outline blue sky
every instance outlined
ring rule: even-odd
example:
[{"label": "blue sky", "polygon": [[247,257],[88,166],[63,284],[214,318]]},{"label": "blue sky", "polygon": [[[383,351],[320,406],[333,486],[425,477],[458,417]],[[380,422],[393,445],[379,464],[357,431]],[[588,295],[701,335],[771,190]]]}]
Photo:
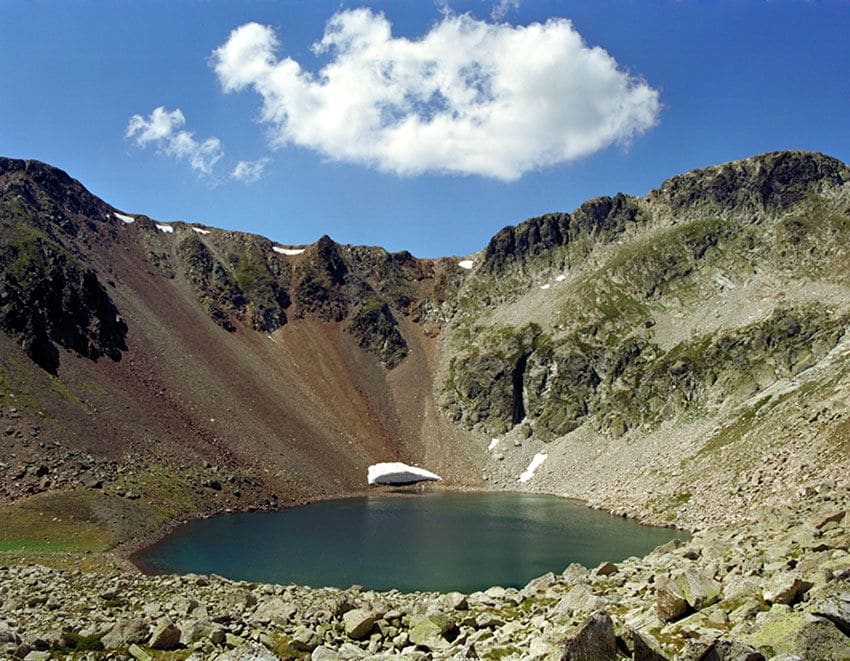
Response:
[{"label": "blue sky", "polygon": [[[697,167],[779,149],[816,149],[850,162],[850,2],[572,2],[552,0],[436,2],[245,1],[52,2],[6,0],[0,3],[0,155],[39,159],[61,167],[118,208],[164,220],[183,220],[259,233],[286,244],[310,243],[325,233],[344,243],[374,244],[423,256],[464,255],[482,248],[497,229],[540,213],[573,209],[588,198],[620,191],[642,195],[669,176]],[[233,178],[238,162],[254,163],[256,181],[245,181],[250,165]],[[311,49],[333,20],[323,49]],[[162,106],[158,124],[151,113]]]}]

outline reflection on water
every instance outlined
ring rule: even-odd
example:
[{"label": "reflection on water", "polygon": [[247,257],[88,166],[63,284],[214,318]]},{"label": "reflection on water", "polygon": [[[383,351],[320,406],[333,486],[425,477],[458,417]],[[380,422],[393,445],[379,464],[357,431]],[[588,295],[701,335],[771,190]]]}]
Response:
[{"label": "reflection on water", "polygon": [[323,502],[276,512],[224,515],[188,523],[158,544],[138,554],[133,560],[147,571],[215,573],[244,580],[342,587],[358,584],[377,589],[472,591],[494,585],[519,587],[547,571],[561,572],[571,561],[593,566],[604,560],[618,561],[633,555],[642,555],[682,533],[667,529],[652,528],[586,508],[579,503],[550,496],[505,493],[472,494],[432,493],[411,496],[379,496]]}]

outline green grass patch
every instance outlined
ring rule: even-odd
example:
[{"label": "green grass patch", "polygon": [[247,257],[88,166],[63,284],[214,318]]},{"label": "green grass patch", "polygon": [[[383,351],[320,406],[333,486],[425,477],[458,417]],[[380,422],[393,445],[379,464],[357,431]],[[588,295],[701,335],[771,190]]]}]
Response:
[{"label": "green grass patch", "polygon": [[92,504],[95,499],[105,497],[103,493],[92,494],[82,491],[41,493],[40,495],[0,508],[0,552],[23,554],[47,554],[65,552],[81,553],[103,551],[109,548],[115,541],[113,537],[92,512]]}]

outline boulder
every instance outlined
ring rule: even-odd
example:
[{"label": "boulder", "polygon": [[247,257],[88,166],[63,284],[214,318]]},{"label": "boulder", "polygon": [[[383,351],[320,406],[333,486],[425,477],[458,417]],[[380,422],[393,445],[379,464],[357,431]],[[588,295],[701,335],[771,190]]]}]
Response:
[{"label": "boulder", "polygon": [[717,602],[721,593],[721,584],[707,573],[693,568],[689,568],[670,576],[659,576],[656,581],[656,608],[659,619],[666,622],[673,621],[692,611],[699,610]]},{"label": "boulder", "polygon": [[850,592],[822,600],[815,604],[811,608],[811,612],[816,616],[824,618],[830,621],[846,636],[850,637]]},{"label": "boulder", "polygon": [[617,565],[611,562],[602,562],[595,570],[596,575],[601,576],[608,576],[616,573],[619,571]]},{"label": "boulder", "polygon": [[809,522],[811,526],[817,529],[822,529],[829,523],[833,522],[837,523],[842,521],[847,513],[843,510],[835,511],[819,514],[812,518]]},{"label": "boulder", "polygon": [[792,604],[799,600],[802,594],[804,585],[801,576],[795,572],[782,572],[773,576],[768,582],[763,591],[763,598],[769,604]]},{"label": "boulder", "polygon": [[584,612],[589,613],[603,608],[607,603],[605,599],[594,594],[586,585],[578,584],[572,588],[561,598],[556,607],[556,611],[563,614],[571,614],[577,612]]},{"label": "boulder", "polygon": [[252,641],[248,641],[233,650],[229,650],[215,657],[216,661],[278,661],[279,657],[273,653],[261,644]]},{"label": "boulder", "polygon": [[128,652],[131,657],[137,661],[152,661],[153,657],[136,644],[133,644],[129,646]]},{"label": "boulder", "polygon": [[294,633],[291,640],[290,645],[293,649],[303,652],[311,652],[316,649],[321,641],[315,630],[301,625]]},{"label": "boulder", "polygon": [[671,622],[684,616],[688,611],[688,603],[681,589],[676,582],[669,577],[662,576],[657,577],[655,590],[656,600],[656,611],[659,619],[663,622]]},{"label": "boulder", "polygon": [[657,642],[647,634],[632,630],[631,633],[633,652],[633,661],[669,661],[669,658],[663,654]]},{"label": "boulder", "polygon": [[576,633],[565,640],[561,661],[613,661],[618,658],[616,637],[613,622],[607,612],[601,611],[592,616],[582,624]]},{"label": "boulder", "polygon": [[443,615],[428,615],[412,617],[409,634],[409,640],[412,644],[424,647],[432,651],[445,650],[451,645],[447,637],[456,631],[456,624],[450,617]]},{"label": "boulder", "polygon": [[720,597],[721,589],[720,583],[707,573],[690,567],[677,576],[677,581],[691,609],[698,610],[716,603]]},{"label": "boulder", "polygon": [[126,647],[134,643],[142,643],[149,639],[150,633],[150,628],[147,622],[142,619],[134,619],[132,620],[124,620],[118,621],[102,639],[102,643],[106,649],[110,649]]},{"label": "boulder", "polygon": [[802,659],[816,659],[820,661],[846,661],[850,656],[850,640],[830,621],[807,614],[791,611],[788,606],[774,605],[764,618],[758,621],[752,632],[742,637],[744,641],[759,649],[770,649],[774,655],[796,655]]},{"label": "boulder", "polygon": [[209,639],[216,628],[214,624],[207,620],[189,620],[191,621],[181,623],[179,628],[181,632],[180,640],[180,644],[187,647],[202,640]]},{"label": "boulder", "polygon": [[443,602],[449,610],[468,610],[468,605],[467,599],[464,594],[457,592],[449,592],[443,596]]},{"label": "boulder", "polygon": [[160,621],[154,628],[147,645],[150,648],[156,650],[173,650],[180,646],[181,631],[175,624],[166,618]]},{"label": "boulder", "polygon": [[24,657],[24,661],[48,661],[52,656],[51,652],[47,651],[39,651],[33,650]]},{"label": "boulder", "polygon": [[360,608],[347,611],[343,616],[344,629],[347,636],[355,640],[360,640],[366,638],[373,628],[377,619],[374,613]]},{"label": "boulder", "polygon": [[338,661],[340,657],[335,651],[328,647],[324,646],[319,646],[312,651],[311,657],[311,661]]},{"label": "boulder", "polygon": [[707,650],[699,657],[700,661],[765,661],[764,655],[755,648],[750,645],[736,641],[728,640],[714,640]]},{"label": "boulder", "polygon": [[257,607],[254,612],[252,619],[259,622],[270,622],[279,626],[284,626],[294,617],[297,612],[297,607],[293,604],[285,601],[279,597],[260,603]]}]

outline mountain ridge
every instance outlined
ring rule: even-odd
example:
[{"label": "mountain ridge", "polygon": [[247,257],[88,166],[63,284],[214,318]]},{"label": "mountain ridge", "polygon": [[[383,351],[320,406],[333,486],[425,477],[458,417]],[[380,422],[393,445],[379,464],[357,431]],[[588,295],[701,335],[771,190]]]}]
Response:
[{"label": "mountain ridge", "polygon": [[[361,491],[367,464],[388,459],[424,464],[457,486],[538,490],[573,496],[648,520],[692,527],[721,516],[714,491],[687,487],[688,470],[669,480],[656,450],[635,458],[633,445],[667,443],[672,457],[686,466],[707,447],[744,448],[746,434],[722,444],[717,435],[751,415],[748,401],[780,383],[803,379],[844,345],[850,307],[847,264],[850,170],[836,158],[805,152],[774,152],[673,177],[645,196],[596,197],[569,213],[544,214],[498,231],[465,269],[457,257],[421,258],[376,247],[338,244],[325,235],[311,245],[284,248],[262,236],[180,222],[164,223],[110,206],[65,173],[35,161],[0,159],[0,316],[4,421],[9,429],[3,501],[44,503],[46,512],[59,507],[50,494],[73,492],[71,509],[118,498],[135,522],[130,533],[116,520],[107,545],[156,527],[179,513],[258,507]],[[587,461],[612,477],[595,482],[577,474],[564,453],[588,454],[599,445],[634,462],[628,471],[616,459]],[[776,425],[783,440],[791,433],[778,419],[790,396],[763,406],[757,425]],[[842,421],[803,455],[844,445]],[[549,457],[530,484],[515,481],[536,452]],[[847,377],[841,361],[836,378],[817,377],[816,390]],[[675,424],[686,430],[679,441],[661,440]],[[739,472],[755,471],[759,455],[743,459]],[[499,452],[487,451],[492,436],[502,438]],[[630,475],[631,489],[611,490]]]}]

